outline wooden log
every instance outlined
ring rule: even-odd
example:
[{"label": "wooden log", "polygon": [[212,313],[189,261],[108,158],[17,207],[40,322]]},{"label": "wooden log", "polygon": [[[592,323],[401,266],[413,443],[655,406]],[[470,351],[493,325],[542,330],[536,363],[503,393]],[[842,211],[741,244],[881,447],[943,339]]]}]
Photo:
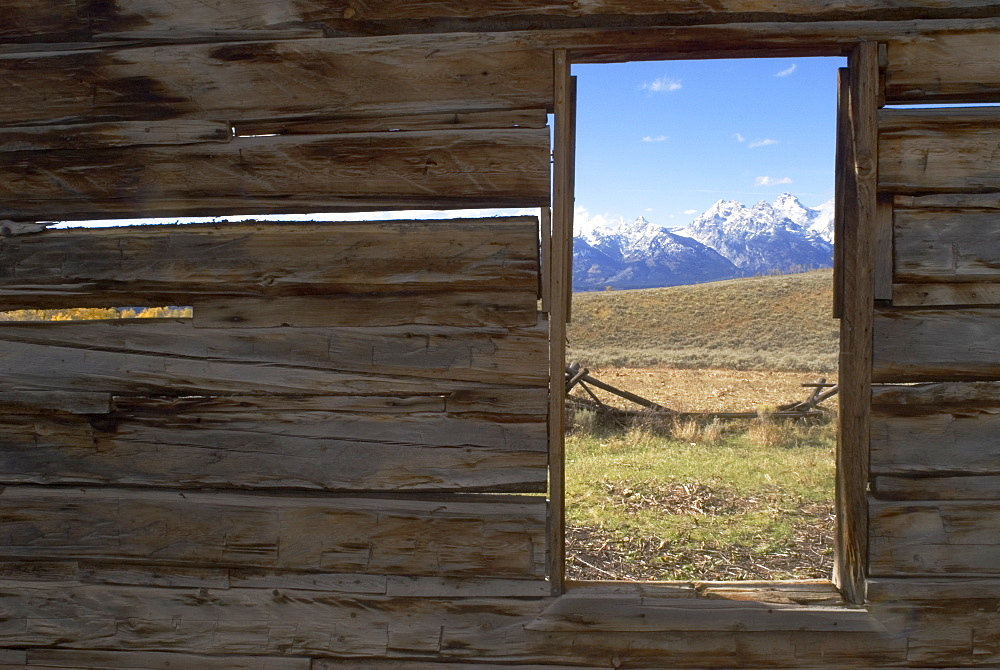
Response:
[{"label": "wooden log", "polygon": [[[372,286],[375,290],[367,293],[330,296],[306,296],[193,300],[193,323],[196,328],[250,328],[338,326],[361,327],[401,326],[414,324],[469,327],[520,327],[536,324],[537,318],[535,293],[530,290],[491,290],[485,286],[478,290],[453,290],[431,286],[421,288],[418,284],[402,284],[395,292],[389,287]],[[359,284],[351,288],[361,290],[365,285]]]},{"label": "wooden log", "polygon": [[349,406],[333,411],[317,409],[315,400],[296,398],[187,398],[176,400],[118,398],[114,415],[85,417],[5,414],[0,417],[0,483],[78,484],[82,483],[181,488],[281,488],[347,490],[546,491],[546,423],[537,412],[545,409],[545,389],[538,389],[535,416],[504,414],[447,414],[422,405],[419,398],[377,398],[401,405],[382,414],[377,407],[351,412]]},{"label": "wooden log", "polygon": [[113,48],[87,52],[72,51],[0,57],[0,87],[19,93],[8,97],[0,114],[0,123],[8,125],[36,125],[48,123],[155,120],[193,118],[221,121],[292,118],[314,115],[365,115],[551,108],[551,72],[548,53],[471,36],[445,40],[405,36],[370,40],[310,39]]},{"label": "wooden log", "polygon": [[1000,426],[1000,383],[992,382],[948,383],[909,386],[877,387],[873,390],[871,464],[872,471],[881,474],[935,475],[929,479],[923,478],[909,482],[881,478],[876,495],[894,497],[892,481],[904,491],[926,490],[928,498],[953,497],[965,498],[976,489],[975,480],[986,481],[990,478],[975,478],[963,483],[963,478],[945,475],[1000,475],[1000,446],[996,442],[996,434]]},{"label": "wooden log", "polygon": [[868,593],[870,601],[874,603],[908,601],[924,601],[939,604],[946,601],[987,599],[992,600],[1000,599],[1000,580],[993,578],[957,578],[940,577],[936,578],[874,578],[869,580]]},{"label": "wooden log", "polygon": [[51,410],[73,414],[106,414],[112,410],[111,393],[87,392],[29,391],[5,391],[0,393],[0,412],[7,414],[21,412],[39,412],[43,410]]},{"label": "wooden log", "polygon": [[235,136],[248,137],[263,135],[295,135],[423,131],[470,129],[541,128],[547,127],[547,114],[544,108],[523,110],[421,114],[394,116],[337,117],[331,118],[315,117],[270,121],[242,121],[234,124]]},{"label": "wooden log", "polygon": [[146,670],[174,670],[178,668],[204,668],[208,670],[311,670],[311,659],[303,656],[295,657],[282,655],[266,656],[215,656],[169,652],[133,651],[114,651],[75,649],[31,649],[27,654],[27,662],[34,667],[65,668],[72,670],[128,670],[138,668]]},{"label": "wooden log", "polygon": [[882,110],[879,115],[879,156],[878,169],[879,189],[888,192],[910,194],[933,192],[973,193],[1000,190],[1000,156],[995,155],[995,148],[1000,139],[1000,109],[992,107],[967,108],[903,109]]},{"label": "wooden log", "polygon": [[[3,584],[0,590],[6,613],[11,616],[10,623],[0,627],[0,643],[34,647],[53,646],[72,638],[74,647],[100,647],[102,651],[184,650],[188,654],[225,655],[266,655],[357,658],[386,657],[391,634],[420,626],[436,626],[440,636],[443,630],[468,635],[515,630],[540,610],[539,599],[507,598],[439,599],[327,594],[289,589],[175,589],[93,585],[49,588],[26,584]],[[394,653],[409,655],[427,648],[422,643],[412,651],[398,645]]]},{"label": "wooden log", "polygon": [[883,500],[991,500],[1000,499],[1000,475],[963,475],[959,476],[935,475],[914,477],[898,476],[878,476],[873,478],[873,496]]},{"label": "wooden log", "polygon": [[[282,298],[271,303],[250,302],[249,306],[280,320],[286,300],[289,321],[296,312],[344,311],[326,320],[341,322],[302,325],[397,325],[415,313],[431,324],[446,325],[460,316],[448,312],[471,312],[480,320],[498,311],[493,318],[535,323],[535,291],[537,284],[537,220],[533,217],[339,224],[238,223],[53,230],[37,235],[0,240],[0,263],[9,270],[0,279],[0,300],[9,308],[46,308],[148,304],[206,304],[210,314],[224,308],[212,300],[254,297]],[[395,316],[362,315],[374,299],[395,303],[378,311]],[[308,304],[313,296],[331,296],[329,304]],[[434,308],[440,304],[441,321],[434,321]],[[477,318],[469,315],[461,325],[473,325]],[[220,316],[207,322],[226,322]],[[481,294],[483,305],[474,305]]]},{"label": "wooden log", "polygon": [[110,7],[100,4],[77,5],[67,0],[53,1],[40,6],[27,0],[11,0],[0,36],[9,41],[51,41],[86,40],[106,36],[122,39],[204,40],[210,37],[225,38],[227,33],[264,33],[318,26],[335,34],[380,34],[402,32],[450,31],[501,31],[529,27],[592,26],[596,28],[626,25],[647,26],[653,16],[661,24],[717,23],[728,20],[768,21],[780,16],[791,23],[797,20],[806,23],[827,20],[846,22],[864,18],[887,21],[931,15],[947,19],[996,14],[995,1],[955,0],[907,0],[900,2],[874,0],[861,5],[841,0],[834,2],[779,0],[765,7],[748,0],[725,0],[709,7],[690,0],[604,0],[574,4],[573,0],[472,3],[453,0],[349,3],[314,0],[284,1],[251,0],[238,8],[227,5],[207,5],[189,0],[179,1],[168,7],[148,5],[140,0],[120,0]]},{"label": "wooden log", "polygon": [[961,381],[989,380],[1000,379],[1000,362],[996,355],[1000,342],[1000,330],[997,326],[1000,311],[987,308],[968,308],[959,309],[877,310],[874,333],[874,359],[872,377],[873,382]]},{"label": "wooden log", "polygon": [[870,568],[872,576],[880,577],[935,575],[970,576],[990,576],[1000,574],[1000,544],[997,539],[1000,532],[1000,503],[983,501],[936,501],[888,502],[871,499],[870,504]]},{"label": "wooden log", "polygon": [[688,631],[765,631],[772,632],[785,630],[806,631],[878,632],[884,630],[866,610],[764,603],[723,601],[712,599],[662,599],[612,595],[605,596],[577,595],[570,592],[549,606],[537,619],[527,626],[527,630],[554,632],[618,631],[623,632]]},{"label": "wooden log", "polygon": [[113,148],[96,151],[13,152],[0,155],[0,218],[39,220],[71,220],[91,218],[135,218],[147,216],[196,216],[382,209],[459,209],[463,207],[529,207],[547,204],[549,187],[549,134],[546,129],[504,129],[238,138],[228,143]]},{"label": "wooden log", "polygon": [[1000,284],[994,283],[916,283],[892,284],[892,301],[894,306],[901,307],[967,306],[990,305],[1000,305]]},{"label": "wooden log", "polygon": [[181,493],[116,489],[55,489],[7,486],[0,494],[0,527],[7,540],[0,549],[0,555],[6,558],[124,560],[154,566],[159,563],[212,567],[257,567],[288,570],[451,576],[493,574],[499,577],[541,577],[544,573],[545,500],[531,497],[441,498],[435,500],[363,498],[305,498],[188,492]]},{"label": "wooden log", "polygon": [[[985,210],[923,210],[901,209],[896,212],[894,231],[895,281],[903,283],[919,283],[1000,282],[1000,233],[997,228],[1000,212]],[[989,291],[991,287],[985,287],[983,291]]]},{"label": "wooden log", "polygon": [[101,149],[125,146],[194,144],[206,142],[227,142],[231,140],[232,129],[229,123],[192,120],[104,123],[69,125],[14,127],[0,127],[0,152]]},{"label": "wooden log", "polygon": [[850,123],[852,136],[853,186],[856,196],[850,202],[850,215],[844,217],[840,243],[853,252],[844,255],[843,313],[840,322],[840,421],[836,463],[836,529],[834,581],[842,591],[846,602],[857,605],[862,604],[866,559],[867,515],[865,509],[865,490],[868,480],[868,462],[869,428],[873,318],[879,222],[877,215],[877,168],[880,152],[877,140],[876,117],[881,80],[878,65],[878,45],[872,42],[861,42],[849,58]]},{"label": "wooden log", "polygon": [[891,103],[932,101],[970,103],[976,101],[993,102],[1000,92],[1000,58],[996,33],[977,33],[937,34],[914,39],[891,40],[887,45],[886,90],[887,101]]},{"label": "wooden log", "polygon": [[124,395],[348,394],[352,395],[448,393],[495,386],[544,387],[547,380],[545,330],[541,328],[517,329],[473,329],[434,327],[276,329],[272,330],[194,329],[189,321],[163,319],[111,321],[0,324],[0,386],[19,389],[91,392],[98,390]]}]

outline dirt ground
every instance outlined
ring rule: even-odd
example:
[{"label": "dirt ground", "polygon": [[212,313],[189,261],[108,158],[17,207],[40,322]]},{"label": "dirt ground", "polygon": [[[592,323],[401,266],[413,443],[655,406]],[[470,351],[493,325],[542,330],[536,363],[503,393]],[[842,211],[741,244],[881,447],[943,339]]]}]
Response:
[{"label": "dirt ground", "polygon": [[[712,369],[628,368],[601,368],[590,370],[590,375],[608,384],[638,395],[671,409],[683,412],[754,411],[762,407],[772,407],[806,399],[812,390],[800,384],[815,382],[823,376],[829,384],[836,382],[835,376],[797,372],[765,371],[747,371]],[[602,401],[617,407],[637,409],[635,405],[603,391],[595,390]]]},{"label": "dirt ground", "polygon": [[[600,368],[589,371],[595,378],[679,412],[728,412],[751,411],[806,399],[814,389],[800,385],[818,381],[825,375],[796,372],[746,371],[710,369]],[[805,505],[792,519],[795,539],[784,552],[771,556],[765,561],[752,557],[738,547],[720,546],[678,553],[672,557],[679,564],[696,566],[703,580],[769,580],[793,574],[798,578],[826,578],[831,573],[834,520],[833,507],[831,503]],[[655,580],[664,578],[662,543],[652,538],[621,538],[602,529],[569,525],[567,529],[567,575],[573,579]],[[699,506],[706,509],[719,502],[718,495],[703,487],[680,487],[684,490],[663,492],[663,499],[654,502],[667,511],[681,503],[689,504],[692,494],[699,498]],[[622,408],[639,409],[634,403],[594,388],[602,402]],[[824,408],[837,409],[835,396],[823,403]],[[825,382],[836,383],[836,376],[826,375]],[[705,513],[726,514],[727,508]],[[729,500],[730,507],[745,501]]]}]

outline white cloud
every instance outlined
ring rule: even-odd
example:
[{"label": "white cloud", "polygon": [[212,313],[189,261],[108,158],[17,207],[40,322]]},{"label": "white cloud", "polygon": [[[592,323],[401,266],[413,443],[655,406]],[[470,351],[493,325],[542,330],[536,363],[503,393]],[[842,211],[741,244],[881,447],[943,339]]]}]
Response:
[{"label": "white cloud", "polygon": [[693,209],[689,209],[682,212],[686,215],[690,215],[697,214],[699,210]]},{"label": "white cloud", "polygon": [[610,218],[610,215],[604,214],[591,215],[584,206],[577,206],[574,211],[574,235],[580,235],[594,230],[600,228],[605,228],[613,226],[622,222],[622,217]]},{"label": "white cloud", "polygon": [[737,141],[741,143],[745,142],[745,137],[740,133],[736,133],[735,132],[734,137]]},{"label": "white cloud", "polygon": [[639,88],[652,92],[674,92],[682,88],[681,80],[673,79],[665,77],[661,77],[649,82],[642,84]]},{"label": "white cloud", "polygon": [[778,143],[778,141],[773,139],[768,138],[766,139],[755,140],[749,144],[749,148],[754,148],[772,145]]},{"label": "white cloud", "polygon": [[793,64],[785,69],[775,74],[774,76],[779,77],[785,77],[790,75],[797,70],[797,64]]},{"label": "white cloud", "polygon": [[788,177],[780,178],[776,178],[768,176],[761,176],[756,178],[754,186],[758,187],[779,185],[792,183],[792,179]]},{"label": "white cloud", "polygon": [[646,136],[642,138],[642,142],[662,142],[667,140],[669,136],[663,135],[656,136]]}]

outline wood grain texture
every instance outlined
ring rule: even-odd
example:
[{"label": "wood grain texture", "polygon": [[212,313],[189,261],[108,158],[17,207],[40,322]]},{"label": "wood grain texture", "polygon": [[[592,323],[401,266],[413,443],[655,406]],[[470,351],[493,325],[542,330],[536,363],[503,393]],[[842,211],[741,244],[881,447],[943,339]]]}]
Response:
[{"label": "wood grain texture", "polygon": [[[292,316],[301,311],[337,310],[346,314],[329,318],[333,323],[306,323],[301,325],[400,325],[420,316],[421,322],[440,325],[485,325],[482,320],[514,321],[498,325],[533,325],[538,271],[537,220],[533,217],[349,224],[327,223],[236,223],[65,229],[0,240],[0,300],[6,308],[54,308],[80,306],[161,305],[196,305],[218,299],[281,298],[268,305],[250,302],[263,313]],[[391,302],[384,310],[393,317],[365,316],[375,299]],[[313,303],[284,299],[299,296],[331,296],[330,303]],[[442,320],[435,321],[435,308]]]},{"label": "wood grain texture", "polygon": [[545,574],[545,500],[531,497],[431,499],[330,498],[187,492],[182,493],[100,488],[7,487],[0,494],[0,524],[5,540],[0,555],[9,558],[56,559],[68,557],[199,566],[258,567],[287,570],[452,576],[492,574],[499,577],[536,577]]},{"label": "wood grain texture", "polygon": [[234,124],[235,136],[242,137],[271,134],[284,135],[297,135],[382,132],[401,132],[469,129],[544,128],[547,124],[547,114],[545,109],[527,109],[478,112],[419,114],[395,116],[339,117],[327,118],[314,116],[309,118],[272,121],[242,121]]},{"label": "wood grain texture", "polygon": [[1000,100],[1000,40],[995,33],[987,32],[939,34],[909,39],[893,40],[888,43],[886,75],[886,97],[889,102],[987,102]]},{"label": "wood grain texture", "polygon": [[221,122],[210,122],[195,120],[179,120],[175,121],[102,123],[71,125],[12,127],[0,127],[0,152],[66,150],[84,150],[126,146],[192,144],[208,142],[227,142],[231,140],[232,132],[230,124]]},{"label": "wood grain texture", "polygon": [[546,609],[537,619],[527,626],[527,630],[555,632],[618,631],[627,632],[688,631],[825,631],[836,630],[846,632],[882,631],[882,627],[865,610],[747,602],[730,602],[714,599],[674,598],[638,598],[633,596],[576,594],[570,591]]},{"label": "wood grain texture", "polygon": [[870,503],[870,568],[872,576],[916,576],[925,575],[990,576],[1000,574],[1000,542],[1000,503],[989,501],[919,501],[901,502],[877,501],[873,499]]},{"label": "wood grain texture", "polygon": [[271,656],[214,656],[166,652],[53,649],[33,649],[26,653],[27,663],[34,667],[65,668],[72,670],[131,670],[139,667],[145,670],[175,670],[179,668],[204,668],[208,670],[310,670],[311,659],[307,657]]},{"label": "wood grain texture", "polygon": [[[197,328],[250,328],[334,326],[367,327],[401,326],[415,324],[470,327],[523,327],[535,324],[538,318],[535,291],[526,286],[518,290],[514,283],[505,291],[501,282],[495,290],[492,283],[482,284],[478,290],[449,289],[446,283],[421,287],[419,281],[402,283],[394,287],[372,285],[372,291],[364,291],[366,285],[360,282],[351,287],[360,292],[335,295],[193,300],[193,325]],[[419,270],[410,275],[419,280]],[[459,287],[463,281],[459,279],[455,283]]]},{"label": "wood grain texture", "polygon": [[1000,279],[1000,212],[979,210],[921,210],[901,209],[896,212],[894,231],[895,265],[895,280],[902,283],[919,283],[996,282]]},{"label": "wood grain texture", "polygon": [[539,0],[468,3],[451,0],[389,2],[385,0],[364,2],[305,0],[250,0],[239,5],[208,4],[185,0],[164,5],[142,0],[120,0],[112,5],[94,2],[73,3],[68,0],[52,0],[41,5],[25,0],[10,0],[0,37],[12,41],[60,41],[93,39],[107,34],[121,38],[153,37],[165,40],[225,39],[227,32],[246,33],[311,28],[335,34],[354,34],[470,30],[490,31],[509,30],[528,26],[551,27],[568,25],[613,26],[629,23],[637,27],[647,25],[654,16],[661,23],[689,24],[699,20],[711,23],[740,20],[769,20],[779,17],[792,21],[917,18],[930,15],[945,18],[997,15],[998,9],[995,1],[943,0],[870,1],[862,5],[841,0],[834,2],[779,0],[763,6],[750,0],[727,0],[709,6],[692,0],[590,0],[586,2]]},{"label": "wood grain texture", "polygon": [[565,432],[566,428],[565,403],[566,327],[570,312],[571,286],[567,285],[572,263],[573,175],[574,167],[571,163],[574,147],[575,108],[573,104],[571,66],[566,50],[559,49],[553,55],[555,118],[553,157],[553,190],[551,216],[550,258],[547,264],[549,345],[549,455],[551,510],[552,518],[549,528],[550,560],[549,572],[554,596],[562,594],[565,584]]},{"label": "wood grain texture", "polygon": [[[222,121],[308,117],[314,115],[363,115],[551,108],[551,74],[545,52],[499,44],[472,35],[444,41],[404,36],[366,40],[315,39],[159,46],[134,48],[127,46],[87,52],[71,51],[0,58],[0,87],[20,93],[5,99],[0,123],[22,125],[67,122],[157,120],[187,118]],[[45,99],[43,106],[28,101]]]},{"label": "wood grain texture", "polygon": [[1000,475],[981,475],[939,476],[935,475],[914,477],[896,476],[878,476],[873,478],[873,495],[883,500],[993,500],[1000,499]]},{"label": "wood grain texture", "polygon": [[445,411],[445,397],[278,397],[185,398],[181,399],[117,398],[114,414],[82,416],[4,413],[0,420],[0,483],[97,484],[184,488],[280,488],[348,490],[544,491],[546,487],[546,458],[545,389],[519,391],[520,403],[535,415],[504,413],[503,403],[466,405],[471,412],[452,414]]},{"label": "wood grain texture", "polygon": [[437,654],[442,649],[444,635],[480,638],[517,629],[540,609],[537,599],[471,598],[461,605],[448,598],[393,598],[378,596],[325,594],[291,589],[238,589],[154,588],[111,586],[43,586],[9,583],[0,585],[0,600],[9,622],[0,628],[0,643],[34,647],[58,644],[82,649],[99,647],[107,651],[185,650],[189,654],[222,655],[264,655],[356,658]]},{"label": "wood grain texture", "polygon": [[879,188],[889,192],[907,194],[965,192],[971,193],[1000,190],[1000,158],[995,151],[1000,139],[1000,110],[992,107],[973,108],[902,109],[884,110],[879,114]]},{"label": "wood grain texture", "polygon": [[44,220],[157,216],[197,216],[381,209],[459,209],[463,207],[529,207],[547,204],[549,187],[549,132],[545,129],[468,130],[302,136],[246,137],[227,143],[132,147],[91,151],[12,152],[0,155],[0,218]]},{"label": "wood grain texture", "polygon": [[892,284],[892,302],[894,306],[901,307],[968,306],[989,305],[1000,305],[1000,284],[996,283],[912,283]]},{"label": "wood grain texture", "polygon": [[878,45],[873,42],[861,42],[848,60],[852,148],[854,197],[850,203],[851,213],[843,218],[841,244],[853,252],[843,255],[843,311],[840,322],[839,382],[840,386],[840,418],[836,464],[836,529],[834,581],[841,590],[847,603],[858,605],[863,604],[867,559],[867,517],[865,491],[868,480],[870,393],[872,374],[872,338],[879,221],[877,207],[877,167],[880,148],[876,139],[876,117],[881,81],[878,65]]},{"label": "wood grain texture", "polygon": [[949,309],[878,310],[875,320],[873,382],[963,381],[986,381],[1000,379],[1000,360],[996,355],[1000,342],[1000,311],[986,307]]},{"label": "wood grain texture", "polygon": [[348,394],[352,395],[448,393],[495,386],[546,387],[546,329],[539,327],[520,329],[474,329],[435,327],[275,329],[194,329],[189,320],[145,320],[0,324],[0,384],[10,389],[92,392],[98,390],[124,395]]},{"label": "wood grain texture", "polygon": [[[925,487],[927,498],[968,497],[990,479],[981,477],[963,483],[960,478],[945,475],[1000,475],[1000,446],[995,438],[1000,426],[1000,382],[974,382],[970,383],[945,383],[910,386],[875,387],[873,394],[871,469],[876,473],[922,475],[921,479],[908,483],[880,479],[878,497],[899,495],[890,492],[897,489],[917,490]],[[948,492],[951,485],[956,486],[954,495]],[[994,497],[992,493],[980,497]]]},{"label": "wood grain texture", "polygon": [[2,391],[0,395],[0,410],[3,414],[49,412],[53,411],[72,414],[106,414],[112,410],[112,397],[110,393],[88,392],[26,391]]},{"label": "wood grain texture", "polygon": [[341,595],[282,589],[183,589],[94,586],[40,585],[7,583],[0,592],[5,611],[14,617],[0,631],[0,642],[15,640],[32,647],[71,643],[73,647],[100,646],[104,650],[154,650],[186,648],[193,654],[268,655],[308,656],[346,663],[345,668],[379,667],[382,660],[436,660],[462,668],[464,664],[489,663],[503,667],[546,666],[596,667],[597,661],[613,668],[612,660],[627,668],[768,667],[768,659],[781,658],[780,667],[878,667],[905,661],[906,636],[871,633],[815,632],[760,633],[756,632],[664,632],[659,634],[610,632],[548,633],[523,629],[551,600],[526,598],[388,598],[383,596]]}]

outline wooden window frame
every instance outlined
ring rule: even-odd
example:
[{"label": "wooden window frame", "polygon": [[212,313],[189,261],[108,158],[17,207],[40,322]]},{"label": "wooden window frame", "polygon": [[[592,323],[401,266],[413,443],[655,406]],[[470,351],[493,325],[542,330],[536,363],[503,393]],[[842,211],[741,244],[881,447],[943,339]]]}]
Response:
[{"label": "wooden window frame", "polygon": [[837,252],[835,260],[835,314],[841,321],[839,381],[841,394],[836,462],[836,505],[835,562],[832,578],[846,605],[864,605],[867,570],[869,449],[873,317],[877,282],[881,241],[885,239],[885,216],[877,216],[877,110],[880,105],[879,45],[873,41],[859,41],[853,44],[815,42],[796,49],[755,48],[752,44],[734,45],[733,51],[687,51],[679,53],[665,49],[635,53],[571,52],[561,48],[554,53],[554,98],[555,102],[553,190],[551,218],[546,211],[542,221],[552,220],[545,288],[550,324],[550,371],[549,444],[550,488],[549,571],[553,594],[560,595],[572,587],[587,586],[589,582],[569,583],[565,576],[565,405],[564,382],[566,325],[570,317],[570,304],[574,197],[575,121],[575,78],[569,73],[572,63],[604,63],[650,60],[808,56],[847,56],[848,63],[839,76],[837,146]]}]

